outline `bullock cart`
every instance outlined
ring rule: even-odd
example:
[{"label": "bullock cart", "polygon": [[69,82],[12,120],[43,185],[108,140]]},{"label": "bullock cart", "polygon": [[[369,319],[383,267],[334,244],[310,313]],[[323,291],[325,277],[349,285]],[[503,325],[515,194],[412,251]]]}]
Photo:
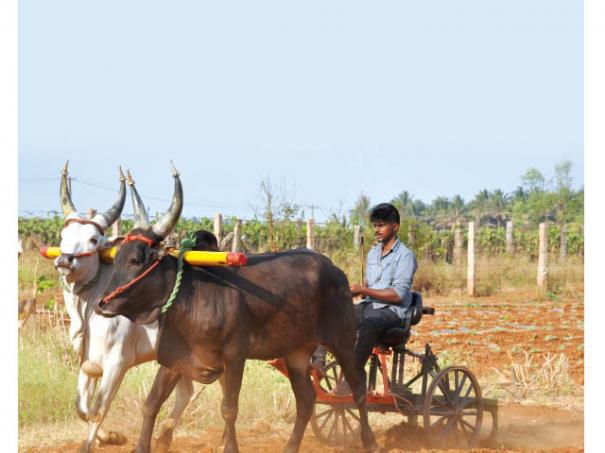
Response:
[{"label": "bullock cart", "polygon": [[[478,381],[470,370],[462,366],[440,367],[437,357],[427,342],[423,353],[414,352],[405,347],[411,335],[411,326],[418,324],[424,315],[434,315],[435,309],[431,307],[423,307],[421,294],[415,293],[406,326],[388,329],[374,349],[369,361],[367,406],[369,411],[381,413],[398,413],[405,417],[409,426],[420,428],[420,421],[426,444],[433,448],[462,448],[475,446],[479,440],[481,429],[485,421],[485,412],[491,416],[490,440],[495,439],[498,423],[498,400],[483,398]],[[316,398],[311,425],[316,438],[328,444],[342,446],[358,437],[359,421],[352,395],[341,395],[334,390],[343,379],[343,373],[337,360],[328,360],[325,368],[326,373],[321,375],[313,368],[311,372]],[[406,377],[404,372],[406,359],[419,361],[420,371],[411,377]],[[279,359],[270,363],[287,376],[287,371]]]}]

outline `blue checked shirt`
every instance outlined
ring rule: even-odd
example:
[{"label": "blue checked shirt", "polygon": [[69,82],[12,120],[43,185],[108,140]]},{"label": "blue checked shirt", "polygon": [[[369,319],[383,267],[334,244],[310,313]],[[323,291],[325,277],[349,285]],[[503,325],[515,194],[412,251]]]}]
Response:
[{"label": "blue checked shirt", "polygon": [[417,268],[417,263],[414,253],[409,249],[397,238],[392,248],[385,256],[381,256],[382,252],[382,242],[375,245],[369,252],[367,258],[366,276],[367,286],[372,289],[385,289],[390,288],[394,289],[402,301],[398,304],[384,303],[374,298],[366,297],[363,302],[372,302],[374,310],[387,307],[394,312],[404,321],[407,309],[410,307],[412,300],[412,286],[413,278]]}]

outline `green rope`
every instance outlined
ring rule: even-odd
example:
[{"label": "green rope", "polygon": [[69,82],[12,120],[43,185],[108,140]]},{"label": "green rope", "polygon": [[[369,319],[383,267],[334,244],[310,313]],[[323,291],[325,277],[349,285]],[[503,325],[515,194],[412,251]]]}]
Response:
[{"label": "green rope", "polygon": [[167,312],[170,308],[174,302],[178,294],[181,283],[183,271],[184,257],[185,252],[192,250],[195,246],[196,241],[195,239],[195,235],[192,231],[188,236],[188,237],[182,240],[179,252],[177,268],[177,274],[174,285],[173,289],[169,298],[162,308],[161,311],[162,314]]}]

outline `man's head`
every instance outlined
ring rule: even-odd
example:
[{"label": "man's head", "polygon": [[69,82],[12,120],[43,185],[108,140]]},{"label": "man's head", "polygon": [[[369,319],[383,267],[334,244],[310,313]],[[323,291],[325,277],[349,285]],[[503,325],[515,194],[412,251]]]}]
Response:
[{"label": "man's head", "polygon": [[217,238],[213,233],[205,230],[197,230],[195,233],[195,245],[194,249],[202,251],[219,251]]},{"label": "man's head", "polygon": [[374,225],[375,235],[377,241],[385,243],[391,240],[396,235],[399,228],[400,220],[400,216],[398,210],[392,204],[386,203],[382,203],[373,207],[370,212],[370,222]]}]

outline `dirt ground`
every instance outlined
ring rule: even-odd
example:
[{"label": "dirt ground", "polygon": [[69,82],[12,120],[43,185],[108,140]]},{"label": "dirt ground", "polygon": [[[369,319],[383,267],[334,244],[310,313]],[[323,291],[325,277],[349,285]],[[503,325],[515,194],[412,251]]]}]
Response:
[{"label": "dirt ground", "polygon": [[452,351],[458,356],[464,355],[473,372],[480,377],[511,364],[511,360],[522,361],[525,351],[531,354],[533,363],[541,364],[548,355],[564,353],[569,362],[571,376],[576,384],[584,385],[584,310],[583,297],[538,301],[534,292],[521,293],[517,291],[509,294],[505,293],[487,297],[475,298],[444,296],[427,298],[424,304],[436,307],[436,316],[426,316],[414,329],[409,345],[411,350],[421,350],[425,342],[430,342],[434,352]]},{"label": "dirt ground", "polygon": [[[539,301],[533,293],[522,294],[516,293],[470,299],[463,296],[425,298],[425,304],[436,307],[436,316],[427,316],[413,330],[413,335],[407,347],[420,353],[427,341],[438,355],[446,353],[456,360],[461,360],[481,379],[494,375],[495,371],[510,366],[512,360],[523,360],[524,351],[530,354],[534,363],[542,363],[548,355],[564,353],[569,362],[569,372],[574,384],[581,388],[584,382],[584,344],[583,319],[584,309],[582,297]],[[584,424],[581,400],[578,407],[533,406],[502,402],[499,408],[500,425],[496,441],[484,442],[473,451],[545,451],[556,452],[583,451],[583,434]],[[381,451],[424,451],[422,436],[418,429],[409,427],[393,414],[373,425]],[[251,428],[238,428],[238,440],[242,453],[281,451],[289,436],[289,428],[277,428],[265,423]],[[178,426],[171,452],[220,452],[222,430],[210,427],[194,435],[179,434]],[[362,451],[359,443],[346,446],[330,447],[318,442],[308,426],[301,450],[305,453]],[[129,442],[121,446],[100,445],[97,451],[108,453],[133,452],[137,434],[128,433]],[[40,453],[79,451],[80,442],[71,442],[56,447],[39,449],[33,448],[24,451]]]},{"label": "dirt ground", "polygon": [[[583,413],[554,408],[523,406],[516,404],[510,404],[500,408],[500,428],[495,442],[489,442],[484,439],[478,447],[469,451],[480,452],[503,451],[516,452],[530,452],[538,451],[561,452],[583,451]],[[289,431],[285,429],[275,431],[270,424],[264,423],[252,428],[238,430],[238,440],[242,453],[281,451],[288,439]],[[388,452],[411,451],[430,451],[423,448],[422,435],[418,429],[409,428],[403,423],[394,423],[391,427],[382,426],[374,428],[381,451]],[[220,451],[222,431],[217,428],[203,430],[198,436],[176,437],[170,451],[186,453],[194,452],[213,453]],[[316,440],[309,426],[302,444],[301,453],[339,453],[363,451],[357,441],[350,446],[329,447]],[[51,448],[37,449],[27,449],[31,453],[79,452],[80,443],[73,442]],[[97,448],[100,453],[131,453],[135,447],[134,438],[122,446],[101,445]]]}]

